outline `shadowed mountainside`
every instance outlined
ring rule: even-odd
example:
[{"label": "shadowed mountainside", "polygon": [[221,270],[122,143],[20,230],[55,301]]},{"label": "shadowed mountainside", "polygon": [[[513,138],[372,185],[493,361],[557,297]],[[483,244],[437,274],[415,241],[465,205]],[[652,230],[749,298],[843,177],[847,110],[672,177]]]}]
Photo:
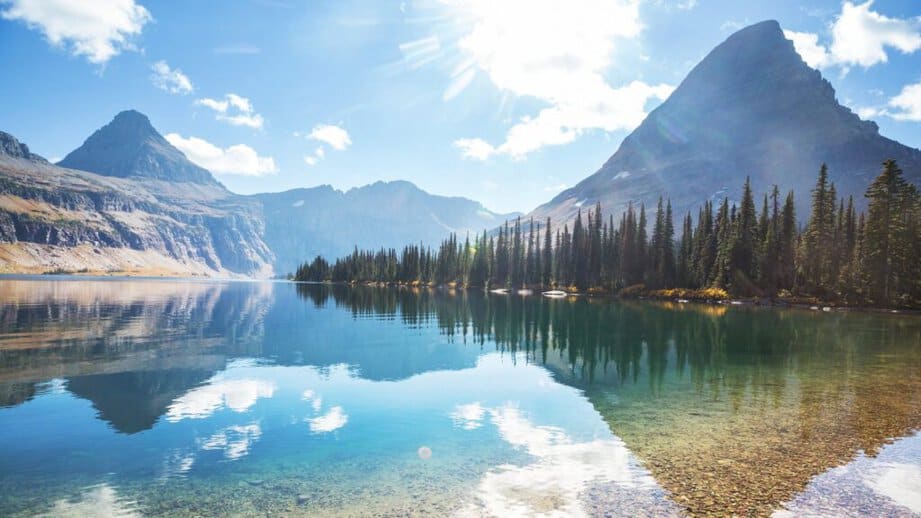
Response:
[{"label": "shadowed mountainside", "polygon": [[864,121],[837,101],[833,87],[820,73],[805,64],[776,21],[766,21],[739,30],[709,53],[688,75],[668,99],[657,108],[622,143],[617,151],[598,171],[533,211],[535,218],[550,216],[560,224],[573,218],[580,207],[592,207],[599,200],[605,212],[620,214],[630,201],[653,208],[659,195],[670,197],[677,219],[689,211],[696,217],[698,208],[708,199],[739,196],[737,190],[749,175],[756,194],[767,192],[774,183],[783,191],[794,189],[798,214],[806,214],[811,190],[821,163],[827,163],[839,196],[854,195],[856,203],[864,205],[863,193],[881,168],[883,159],[895,158],[911,182],[921,181],[921,152],[880,135],[876,123]]}]

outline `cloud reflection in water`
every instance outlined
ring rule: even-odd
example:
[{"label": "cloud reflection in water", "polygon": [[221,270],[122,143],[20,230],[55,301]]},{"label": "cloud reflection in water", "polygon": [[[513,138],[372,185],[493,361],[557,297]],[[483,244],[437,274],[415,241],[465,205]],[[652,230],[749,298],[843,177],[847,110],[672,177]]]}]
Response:
[{"label": "cloud reflection in water", "polygon": [[270,398],[275,394],[276,386],[274,382],[252,379],[235,379],[231,380],[217,380],[192,390],[174,400],[167,410],[166,420],[170,422],[176,422],[186,419],[200,419],[208,417],[225,406],[238,413],[245,412],[256,403],[259,398]]},{"label": "cloud reflection in water", "polygon": [[[496,467],[482,478],[475,494],[481,508],[470,506],[465,514],[484,514],[498,516],[531,516],[536,514],[550,516],[585,516],[589,514],[580,497],[594,483],[612,483],[631,488],[653,490],[657,487],[652,477],[631,466],[630,453],[623,442],[616,438],[595,439],[577,443],[560,427],[534,425],[516,406],[507,405],[488,410],[491,423],[496,426],[502,439],[514,447],[523,449],[535,458],[533,463],[522,466],[508,464]],[[471,405],[462,405],[470,411]]]}]

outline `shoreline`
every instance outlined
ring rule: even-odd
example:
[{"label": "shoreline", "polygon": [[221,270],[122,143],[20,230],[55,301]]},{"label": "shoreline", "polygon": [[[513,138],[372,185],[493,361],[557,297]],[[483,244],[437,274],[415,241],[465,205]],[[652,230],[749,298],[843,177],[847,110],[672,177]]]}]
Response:
[{"label": "shoreline", "polygon": [[[803,297],[780,298],[760,297],[711,297],[696,296],[694,292],[708,290],[697,290],[677,289],[682,296],[656,293],[664,290],[642,291],[621,294],[590,289],[585,291],[565,291],[565,295],[550,298],[576,298],[581,297],[625,301],[636,300],[682,304],[686,303],[717,306],[737,306],[791,308],[822,312],[854,312],[888,314],[921,315],[921,308],[890,307],[866,305],[850,305],[839,302],[825,301]],[[325,281],[301,281],[283,278],[223,277],[200,275],[185,276],[166,274],[154,275],[138,272],[88,271],[71,272],[52,272],[26,273],[0,272],[0,280],[51,280],[55,279],[90,280],[115,280],[119,279],[140,280],[216,282],[288,282],[296,284],[305,284],[355,287],[360,286],[376,288],[408,288],[438,290],[480,291],[498,296],[511,295],[523,297],[532,296],[541,296],[546,290],[542,288],[529,288],[509,289],[504,293],[495,293],[493,289],[476,286],[456,286],[441,284]],[[530,293],[518,293],[525,290]]]},{"label": "shoreline", "polygon": [[[738,306],[761,307],[792,308],[823,312],[861,312],[887,314],[921,314],[921,308],[911,308],[862,305],[850,305],[839,302],[827,301],[805,297],[777,298],[761,297],[734,297],[728,294],[724,297],[696,297],[690,292],[698,290],[685,290],[684,296],[665,296],[652,291],[643,291],[626,295],[617,293],[602,292],[591,289],[582,292],[566,291],[564,296],[551,298],[575,298],[580,297],[626,301],[635,300],[666,302],[681,304],[687,303],[718,306]],[[511,295],[523,297],[540,296],[548,289],[528,287],[514,289],[508,288],[506,293],[495,293],[492,288],[476,286],[459,286],[412,283],[360,282],[328,281],[300,281],[291,279],[291,283],[355,287],[360,286],[376,288],[409,288],[439,290],[480,291],[498,296]],[[527,291],[531,293],[523,294],[518,291]]]}]

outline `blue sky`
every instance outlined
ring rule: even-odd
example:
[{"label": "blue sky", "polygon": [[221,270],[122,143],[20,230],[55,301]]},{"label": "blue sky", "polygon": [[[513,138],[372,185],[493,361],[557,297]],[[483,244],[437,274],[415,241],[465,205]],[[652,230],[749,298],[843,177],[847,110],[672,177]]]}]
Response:
[{"label": "blue sky", "polygon": [[479,0],[311,1],[277,0],[176,2],[121,0],[0,0],[0,126],[49,158],[61,158],[122,109],[134,108],[148,115],[160,132],[236,192],[252,193],[328,184],[344,189],[380,180],[406,179],[433,193],[470,197],[497,211],[528,211],[597,170],[634,126],[671,91],[701,58],[736,29],[766,19],[778,19],[808,63],[820,69],[836,88],[840,101],[880,125],[881,133],[914,147],[921,147],[921,1],[911,0],[776,2],[717,0]]}]

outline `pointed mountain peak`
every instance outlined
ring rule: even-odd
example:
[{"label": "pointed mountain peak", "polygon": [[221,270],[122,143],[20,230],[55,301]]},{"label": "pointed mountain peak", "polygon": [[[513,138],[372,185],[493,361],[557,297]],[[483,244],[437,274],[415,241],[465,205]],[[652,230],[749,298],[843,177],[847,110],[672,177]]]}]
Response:
[{"label": "pointed mountain peak", "polygon": [[217,182],[208,171],[194,164],[186,158],[184,154],[168,142],[153,126],[147,116],[135,110],[126,110],[117,114],[112,121],[95,132],[78,148],[66,156],[58,165],[69,168],[88,171],[107,176],[126,177],[142,177],[175,182],[187,182],[203,184],[216,184]]},{"label": "pointed mountain peak", "polygon": [[760,41],[770,38],[780,39],[781,40],[785,39],[782,29],[778,21],[774,20],[766,20],[752,24],[737,31],[731,35],[727,41],[732,40],[746,39],[750,38]]},{"label": "pointed mountain peak", "polygon": [[133,129],[137,131],[150,134],[157,133],[147,116],[140,112],[130,109],[118,113],[109,124],[110,125],[120,129]]}]

